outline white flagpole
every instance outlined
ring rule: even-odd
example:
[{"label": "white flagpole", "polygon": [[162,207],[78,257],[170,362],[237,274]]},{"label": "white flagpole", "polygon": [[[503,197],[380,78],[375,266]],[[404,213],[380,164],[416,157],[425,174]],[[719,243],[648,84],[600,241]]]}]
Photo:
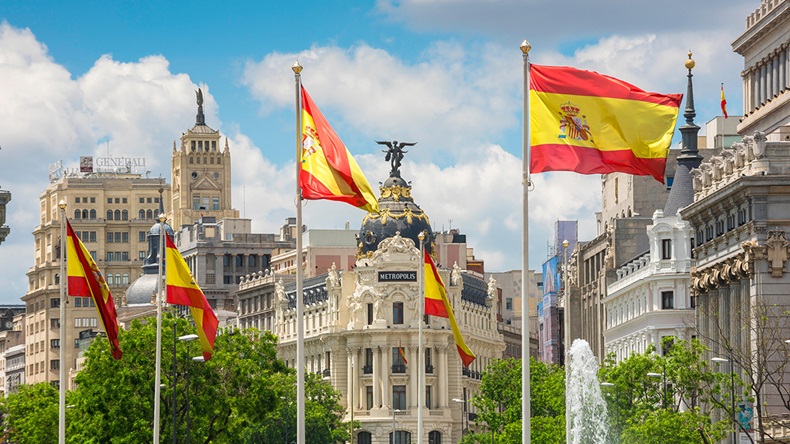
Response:
[{"label": "white flagpole", "polygon": [[302,67],[297,60],[291,68],[295,74],[296,96],[296,199],[296,257],[294,262],[296,266],[296,319],[297,341],[297,355],[296,359],[297,371],[297,444],[305,444],[305,383],[304,378],[305,374],[304,349],[304,318],[302,248],[302,206],[301,189],[299,179],[301,168],[300,164],[302,144],[302,111],[301,88],[301,75]]},{"label": "white flagpole", "polygon": [[59,370],[59,429],[58,440],[59,444],[65,444],[65,420],[66,370],[65,354],[66,344],[66,299],[67,295],[66,286],[68,282],[68,278],[65,269],[67,243],[66,226],[66,215],[65,210],[67,205],[65,199],[59,202],[61,225],[61,234],[60,281],[60,328],[59,333],[60,337]]},{"label": "white flagpole", "polygon": [[153,444],[160,444],[160,413],[161,367],[162,352],[161,348],[162,334],[162,297],[164,289],[163,280],[163,265],[165,252],[164,223],[166,219],[164,214],[158,214],[159,226],[159,255],[157,289],[156,298],[157,320],[156,340],[155,375],[154,414],[153,437]]},{"label": "white flagpole", "polygon": [[521,324],[522,342],[522,440],[523,444],[529,444],[531,435],[530,410],[530,346],[528,288],[528,272],[529,268],[528,237],[529,232],[528,215],[528,195],[530,183],[529,170],[530,133],[529,112],[529,52],[531,47],[528,41],[524,40],[520,46],[523,56],[523,76],[524,80],[523,91],[523,141],[522,145],[523,173],[522,181],[523,197],[522,236],[523,240],[522,259],[522,320]]},{"label": "white flagpole", "polygon": [[418,402],[417,444],[423,444],[423,416],[425,389],[425,381],[424,372],[425,368],[424,357],[424,342],[423,333],[425,297],[424,292],[424,272],[425,268],[424,264],[425,246],[425,230],[417,236],[420,242],[420,265],[418,273],[419,284],[418,284],[420,299],[418,306],[419,315],[418,324]]}]

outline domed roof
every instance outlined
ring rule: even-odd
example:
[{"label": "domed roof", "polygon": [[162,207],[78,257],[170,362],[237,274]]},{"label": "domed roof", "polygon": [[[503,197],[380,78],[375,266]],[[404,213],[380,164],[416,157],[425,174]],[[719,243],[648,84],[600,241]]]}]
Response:
[{"label": "domed roof", "polygon": [[[160,234],[160,224],[161,223],[157,222],[153,224],[148,233],[148,236],[157,236],[157,238]],[[165,228],[165,233],[166,233],[172,237],[173,235],[174,237],[174,232],[171,226],[167,223],[164,224]]]},{"label": "domed roof", "polygon": [[156,274],[144,274],[133,282],[126,290],[126,305],[131,305],[152,304],[152,297],[157,288],[157,283],[158,273]]},{"label": "domed roof", "polygon": [[423,232],[427,232],[427,239],[426,248],[430,254],[433,250],[433,235],[428,216],[423,211],[414,201],[411,195],[411,185],[401,178],[399,167],[404,152],[401,147],[415,144],[399,144],[395,142],[377,142],[389,146],[386,159],[392,161],[392,169],[389,177],[380,188],[379,205],[379,213],[368,213],[364,218],[359,232],[357,236],[357,259],[365,257],[371,257],[383,240],[393,237],[399,232],[402,237],[412,239],[416,245],[420,245],[418,235]]}]

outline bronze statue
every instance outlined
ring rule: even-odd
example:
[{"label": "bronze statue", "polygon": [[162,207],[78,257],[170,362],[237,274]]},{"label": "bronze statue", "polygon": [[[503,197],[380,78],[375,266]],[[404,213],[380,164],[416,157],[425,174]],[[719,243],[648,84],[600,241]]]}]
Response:
[{"label": "bronze statue", "polygon": [[197,104],[199,107],[203,105],[203,99],[202,90],[199,88],[196,92]]},{"label": "bronze statue", "polygon": [[404,155],[407,151],[403,150],[404,147],[412,146],[416,145],[416,142],[410,143],[404,142],[403,144],[396,141],[391,142],[387,141],[376,141],[377,144],[385,145],[389,148],[381,151],[386,153],[385,160],[391,162],[391,175],[400,176],[399,168]]}]

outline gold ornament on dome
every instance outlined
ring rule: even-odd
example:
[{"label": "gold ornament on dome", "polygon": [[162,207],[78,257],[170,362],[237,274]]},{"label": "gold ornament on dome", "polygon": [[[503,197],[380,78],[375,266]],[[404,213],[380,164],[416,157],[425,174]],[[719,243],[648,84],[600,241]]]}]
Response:
[{"label": "gold ornament on dome", "polygon": [[387,208],[382,209],[379,213],[368,213],[363,220],[363,226],[367,221],[372,220],[381,219],[382,226],[386,225],[387,221],[389,218],[397,220],[403,219],[405,217],[408,224],[412,224],[414,219],[423,220],[426,224],[431,225],[427,215],[423,213],[415,213],[408,207],[402,212],[398,213],[394,212]]},{"label": "gold ornament on dome", "polygon": [[394,185],[390,187],[380,187],[380,193],[381,191],[380,199],[389,198],[393,198],[397,203],[401,198],[406,199],[411,199],[411,188],[398,185]]}]

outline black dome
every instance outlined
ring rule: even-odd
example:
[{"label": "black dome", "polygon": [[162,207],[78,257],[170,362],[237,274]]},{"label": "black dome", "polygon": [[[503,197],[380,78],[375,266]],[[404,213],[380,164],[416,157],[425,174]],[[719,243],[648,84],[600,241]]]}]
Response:
[{"label": "black dome", "polygon": [[380,188],[379,205],[379,213],[368,213],[363,220],[361,228],[357,237],[357,259],[371,256],[378,248],[380,242],[399,233],[402,237],[412,239],[416,246],[420,246],[418,236],[423,231],[427,232],[426,247],[429,253],[433,253],[433,235],[428,217],[414,201],[411,195],[411,185],[400,177],[399,171],[393,170],[388,178]]}]

